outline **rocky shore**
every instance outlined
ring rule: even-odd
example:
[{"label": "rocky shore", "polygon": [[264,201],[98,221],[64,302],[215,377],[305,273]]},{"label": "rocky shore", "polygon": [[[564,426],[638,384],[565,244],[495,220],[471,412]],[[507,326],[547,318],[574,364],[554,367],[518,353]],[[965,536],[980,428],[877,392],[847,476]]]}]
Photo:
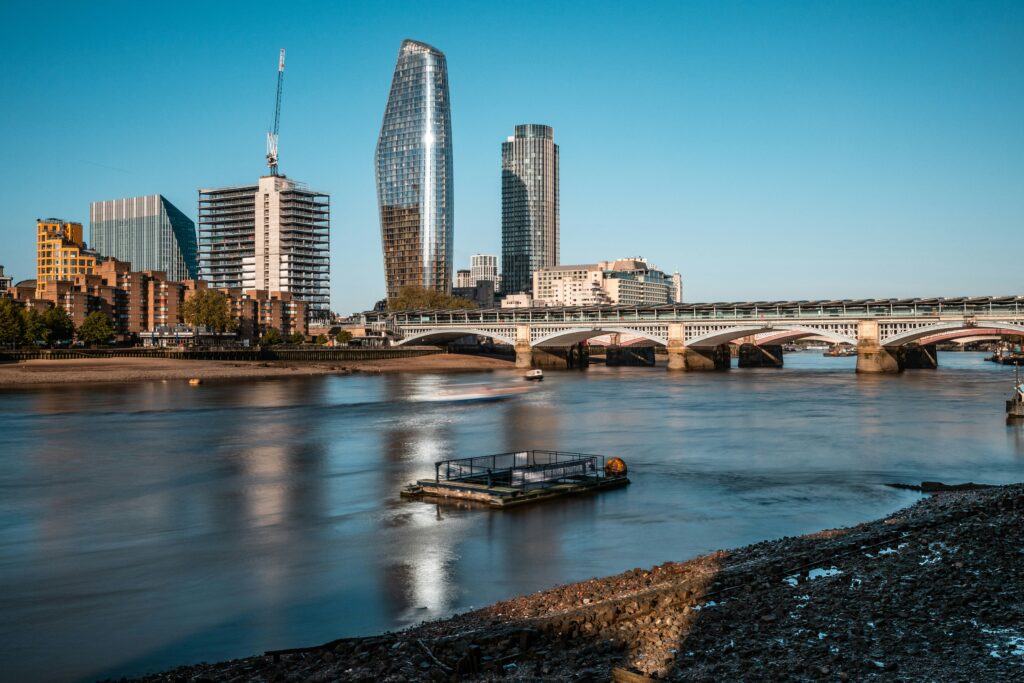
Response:
[{"label": "rocky shore", "polygon": [[163,380],[185,380],[195,377],[206,380],[247,379],[329,374],[418,372],[422,373],[483,371],[514,368],[514,362],[490,357],[440,353],[418,357],[324,363],[310,362],[211,361],[146,358],[103,358],[52,360],[33,360],[0,364],[0,388],[31,385],[109,382],[129,382]]},{"label": "rocky shore", "polygon": [[1024,485],[941,492],[887,518],[853,527],[774,541],[552,589],[404,631],[218,663],[188,666],[144,678],[149,682],[252,681],[715,681],[770,680],[826,681],[899,680],[1004,681],[1024,679]]}]

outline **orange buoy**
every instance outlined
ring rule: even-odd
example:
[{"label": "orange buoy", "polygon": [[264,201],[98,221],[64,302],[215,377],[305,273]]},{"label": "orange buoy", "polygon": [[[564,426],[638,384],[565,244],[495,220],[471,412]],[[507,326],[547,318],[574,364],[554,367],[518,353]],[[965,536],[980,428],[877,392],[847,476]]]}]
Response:
[{"label": "orange buoy", "polygon": [[606,477],[622,477],[627,475],[627,467],[625,462],[620,458],[614,457],[607,460],[604,468]]}]

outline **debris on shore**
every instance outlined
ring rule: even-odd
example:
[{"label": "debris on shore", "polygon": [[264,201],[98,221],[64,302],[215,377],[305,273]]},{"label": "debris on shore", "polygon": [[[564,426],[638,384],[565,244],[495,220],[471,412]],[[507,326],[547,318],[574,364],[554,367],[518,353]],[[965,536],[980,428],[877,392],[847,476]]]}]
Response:
[{"label": "debris on shore", "polygon": [[224,663],[186,666],[143,679],[150,682],[251,681],[626,681],[829,680],[833,681],[900,680],[1011,680],[1024,677],[1024,485],[944,491],[879,521],[795,538],[787,538],[560,587],[395,633],[334,641],[318,647],[291,649]]}]

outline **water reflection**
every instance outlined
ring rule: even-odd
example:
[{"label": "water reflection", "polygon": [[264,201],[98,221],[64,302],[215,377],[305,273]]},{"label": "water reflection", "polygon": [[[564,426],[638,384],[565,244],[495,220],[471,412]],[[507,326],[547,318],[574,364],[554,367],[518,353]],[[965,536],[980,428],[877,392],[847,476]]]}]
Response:
[{"label": "water reflection", "polygon": [[[445,404],[419,400],[447,388],[482,381],[517,381],[514,375],[335,377],[204,385],[197,389],[178,382],[0,392],[0,636],[7,646],[4,677],[13,680],[82,680],[147,671],[189,661],[220,659],[393,628],[525,592],[768,538],[848,524],[887,513],[915,497],[880,485],[890,480],[1017,481],[1024,478],[1024,425],[1006,425],[1001,411],[1009,379],[1003,369],[966,354],[942,354],[940,369],[887,377],[856,376],[847,360],[792,354],[785,369],[670,375],[662,369],[591,369],[584,373],[555,373],[521,399],[488,404]],[[400,486],[431,474],[438,459],[530,448],[555,448],[623,456],[630,466],[633,486],[594,497],[499,513],[398,500]]]}]

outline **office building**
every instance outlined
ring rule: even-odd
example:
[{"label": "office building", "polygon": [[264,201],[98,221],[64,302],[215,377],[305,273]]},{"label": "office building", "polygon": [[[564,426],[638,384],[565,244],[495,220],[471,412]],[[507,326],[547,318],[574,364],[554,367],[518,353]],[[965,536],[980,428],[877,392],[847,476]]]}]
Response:
[{"label": "office building", "polygon": [[37,291],[41,294],[51,290],[55,281],[73,281],[77,275],[91,274],[100,257],[95,251],[87,248],[83,236],[83,228],[81,223],[64,221],[56,218],[37,219],[37,240],[36,283]]},{"label": "office building", "polygon": [[[645,259],[636,257],[585,265],[571,265],[540,269],[534,273],[533,298],[535,306],[635,305],[642,306],[676,303],[677,284],[676,275],[667,274],[653,266],[649,265]],[[681,288],[681,275],[677,287]]]},{"label": "office building", "polygon": [[452,144],[446,59],[442,52],[422,42],[405,39],[400,48],[375,154],[376,178],[387,296],[393,299],[402,286],[415,285],[449,293],[452,287],[454,230]]},{"label": "office building", "polygon": [[135,271],[162,271],[173,280],[197,279],[198,275],[198,250],[194,223],[161,194],[96,202],[90,205],[90,236],[92,247],[104,257],[111,257],[130,263]]},{"label": "office building", "polygon": [[559,259],[559,147],[553,142],[553,129],[547,125],[528,124],[515,126],[514,134],[502,146],[502,291],[510,293],[531,291],[534,270],[558,266]]},{"label": "office building", "polygon": [[329,317],[330,251],[330,216],[329,195],[311,190],[302,184],[282,176],[264,176],[257,185],[204,189],[199,190],[198,216],[199,224],[199,275],[211,288],[287,292],[306,304],[309,315],[316,319]]},{"label": "office building", "polygon": [[477,254],[471,255],[471,280],[473,284],[486,280],[493,282],[495,291],[499,291],[499,280],[497,260],[497,256],[493,255]]}]

